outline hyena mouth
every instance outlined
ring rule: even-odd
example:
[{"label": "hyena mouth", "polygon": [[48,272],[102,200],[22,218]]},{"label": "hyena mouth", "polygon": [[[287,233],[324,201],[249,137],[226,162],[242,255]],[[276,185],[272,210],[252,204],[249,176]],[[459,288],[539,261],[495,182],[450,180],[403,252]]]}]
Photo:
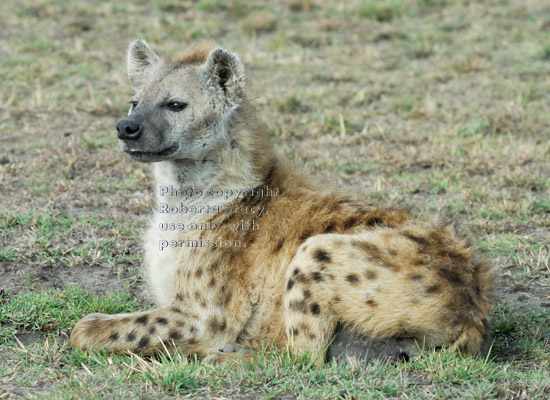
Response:
[{"label": "hyena mouth", "polygon": [[169,156],[173,154],[177,151],[179,146],[177,144],[158,152],[150,152],[140,151],[126,150],[125,152],[133,159],[137,161],[154,161]]}]

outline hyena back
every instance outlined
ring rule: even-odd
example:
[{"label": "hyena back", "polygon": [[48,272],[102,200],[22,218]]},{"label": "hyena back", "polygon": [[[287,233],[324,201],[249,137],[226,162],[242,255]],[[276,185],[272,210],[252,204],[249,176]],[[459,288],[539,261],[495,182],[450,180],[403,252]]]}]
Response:
[{"label": "hyena back", "polygon": [[[224,360],[236,355],[216,352],[227,344],[255,351],[266,343],[298,353],[311,352],[322,364],[327,347],[329,357],[363,350],[391,356],[395,350],[381,350],[405,342],[408,349],[416,342],[433,347],[449,347],[468,354],[486,353],[490,338],[489,315],[492,274],[488,263],[476,257],[467,241],[455,232],[454,226],[433,220],[420,221],[406,211],[369,204],[352,194],[327,190],[279,160],[269,143],[267,130],[252,104],[245,98],[243,64],[236,55],[206,43],[197,44],[182,56],[166,63],[142,40],[130,44],[127,60],[128,74],[135,93],[129,115],[117,124],[119,147],[133,160],[153,163],[157,207],[144,241],[146,277],[158,308],[146,312],[114,315],[90,314],[77,323],[71,334],[72,346],[83,349],[103,348],[115,352],[130,350],[148,353],[173,345],[190,354]],[[192,189],[184,196],[168,196],[166,190]],[[161,225],[179,223],[185,229],[161,230]],[[243,193],[236,199],[218,193]],[[187,210],[173,214],[166,210]],[[185,228],[201,226],[203,230]]]}]

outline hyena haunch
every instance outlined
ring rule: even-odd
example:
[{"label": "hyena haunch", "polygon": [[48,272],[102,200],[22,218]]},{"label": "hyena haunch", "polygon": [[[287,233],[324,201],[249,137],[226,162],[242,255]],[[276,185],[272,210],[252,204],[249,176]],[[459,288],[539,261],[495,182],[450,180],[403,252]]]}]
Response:
[{"label": "hyena haunch", "polygon": [[[155,212],[144,242],[148,284],[159,307],[150,311],[120,315],[91,314],[79,321],[71,333],[72,346],[83,349],[103,348],[114,352],[129,351],[152,352],[173,344],[187,353],[222,360],[245,356],[245,352],[219,353],[220,348],[258,350],[264,344],[317,355],[317,363],[322,363],[327,355],[393,356],[410,352],[417,341],[432,347],[449,347],[471,355],[486,353],[490,339],[489,315],[492,274],[488,263],[474,256],[471,246],[447,223],[417,220],[406,211],[367,204],[354,195],[327,190],[280,161],[270,146],[267,127],[257,118],[257,111],[245,96],[245,72],[239,56],[207,43],[195,44],[184,55],[166,63],[141,39],[130,44],[127,59],[128,76],[135,93],[128,116],[116,124],[120,148],[133,160],[153,163],[157,202],[172,206],[199,207],[220,212],[166,213]],[[237,191],[242,189],[277,190],[277,196],[243,196],[236,198],[204,195],[210,191]],[[159,230],[159,225],[172,224],[215,224],[219,230]],[[239,242],[240,246],[178,246],[159,249],[160,241],[171,243]],[[166,196],[159,188],[200,188],[202,196]],[[234,223],[260,225],[260,230],[230,229]],[[237,207],[268,212],[229,212]]]}]

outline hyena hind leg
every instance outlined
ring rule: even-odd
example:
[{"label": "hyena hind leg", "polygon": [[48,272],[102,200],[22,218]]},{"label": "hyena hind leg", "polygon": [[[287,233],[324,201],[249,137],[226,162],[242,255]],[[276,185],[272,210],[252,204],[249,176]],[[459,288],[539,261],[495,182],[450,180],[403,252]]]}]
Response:
[{"label": "hyena hind leg", "polygon": [[[284,310],[289,347],[299,353],[306,351],[317,352],[327,348],[337,324],[353,327],[353,331],[373,340],[380,341],[414,338],[430,347],[446,347],[472,355],[481,354],[488,336],[488,315],[490,304],[487,294],[490,275],[486,265],[473,260],[471,251],[450,227],[433,226],[427,223],[416,223],[397,229],[383,228],[351,235],[325,234],[310,238],[300,246],[287,271],[284,299]],[[371,354],[377,346],[383,354],[391,341],[381,345],[369,344]],[[412,343],[407,343],[407,347],[412,348]]]}]

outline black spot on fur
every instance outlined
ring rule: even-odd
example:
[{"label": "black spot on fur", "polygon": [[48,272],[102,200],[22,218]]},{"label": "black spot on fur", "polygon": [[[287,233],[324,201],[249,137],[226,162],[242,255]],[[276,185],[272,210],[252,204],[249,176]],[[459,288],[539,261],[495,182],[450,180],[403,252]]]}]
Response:
[{"label": "black spot on fur", "polygon": [[162,325],[166,325],[168,324],[168,320],[166,318],[162,317],[157,317],[156,322]]},{"label": "black spot on fur", "polygon": [[354,274],[350,274],[346,276],[346,280],[351,283],[353,284],[357,284],[359,282],[359,278]]},{"label": "black spot on fur", "polygon": [[365,241],[354,240],[351,244],[357,247],[362,251],[365,252],[370,256],[377,257],[380,253],[380,251],[378,247],[372,243]]},{"label": "black spot on fur", "polygon": [[324,233],[329,233],[333,231],[334,231],[335,227],[334,223],[332,222],[328,224],[326,228],[325,227]]},{"label": "black spot on fur", "polygon": [[156,332],[156,329],[154,325],[151,325],[149,329],[149,334],[152,335]]},{"label": "black spot on fur", "polygon": [[422,280],[423,279],[423,275],[419,274],[415,274],[410,276],[411,280],[416,281]]},{"label": "black spot on fur", "polygon": [[317,249],[314,253],[314,258],[319,262],[331,262],[331,258],[327,252],[321,249]]},{"label": "black spot on fur", "polygon": [[367,279],[371,280],[376,278],[377,277],[377,273],[374,271],[370,270],[366,270],[364,274]]},{"label": "black spot on fur", "polygon": [[149,338],[145,336],[141,338],[138,343],[138,348],[144,348],[148,346],[149,342]]},{"label": "black spot on fur", "polygon": [[294,285],[294,281],[291,279],[289,279],[287,283],[286,289],[288,290],[292,289]]},{"label": "black spot on fur", "polygon": [[429,243],[427,239],[419,236],[414,235],[409,233],[410,234],[405,234],[405,238],[406,237],[412,241],[413,241],[420,245],[421,246],[425,246]]},{"label": "black spot on fur", "polygon": [[182,302],[184,299],[184,297],[182,293],[177,293],[176,296],[176,300]]},{"label": "black spot on fur", "polygon": [[143,325],[147,324],[148,320],[148,316],[146,315],[142,315],[136,319],[136,323],[139,324]]},{"label": "black spot on fur", "polygon": [[293,272],[294,277],[295,276],[300,272],[299,268],[295,268]]},{"label": "black spot on fur", "polygon": [[171,306],[173,307],[170,307],[170,311],[174,312],[175,313],[181,314],[182,312],[180,308],[175,306]]},{"label": "black spot on fur", "polygon": [[344,229],[349,229],[356,225],[358,221],[359,220],[355,217],[351,217],[353,218],[350,218],[344,222]]},{"label": "black spot on fur", "polygon": [[298,337],[299,331],[297,328],[292,328],[291,333],[292,331],[292,335],[296,337],[297,335]]},{"label": "black spot on fur", "polygon": [[419,265],[424,265],[425,261],[423,258],[419,257],[420,258],[414,258],[410,261],[412,265],[421,266]]},{"label": "black spot on fur", "polygon": [[456,271],[454,271],[448,268],[442,268],[437,271],[440,276],[445,279],[451,283],[459,285],[461,285],[464,283],[463,281]]},{"label": "black spot on fur", "polygon": [[209,328],[214,332],[216,333],[218,332],[222,332],[227,328],[227,324],[225,318],[221,321],[214,317],[215,318],[210,318],[207,323]]},{"label": "black spot on fur", "polygon": [[316,282],[319,282],[323,280],[323,276],[321,272],[317,271],[313,271],[311,275],[313,280]]},{"label": "black spot on fur", "polygon": [[273,250],[274,253],[278,253],[281,249],[282,248],[285,241],[284,237],[283,239],[282,237],[277,243],[274,249]]},{"label": "black spot on fur", "polygon": [[305,230],[304,233],[303,231],[300,237],[300,240],[304,241],[309,238],[312,234],[313,233],[309,230]]},{"label": "black spot on fur", "polygon": [[312,303],[310,306],[310,310],[312,314],[316,315],[320,314],[320,307],[318,303]]},{"label": "black spot on fur", "polygon": [[366,301],[366,304],[371,307],[377,307],[378,305],[376,301],[372,299],[370,299]]},{"label": "black spot on fur", "polygon": [[311,293],[310,291],[306,289],[305,291],[304,289],[303,295],[305,299],[307,299],[311,297]]},{"label": "black spot on fur", "polygon": [[212,288],[216,286],[216,281],[214,277],[212,277],[209,282],[208,284],[209,288]]},{"label": "black spot on fur", "polygon": [[441,289],[439,285],[432,285],[427,287],[426,288],[426,293],[436,293],[440,292]]},{"label": "black spot on fur", "polygon": [[136,335],[133,333],[129,333],[127,336],[127,341],[132,342],[136,339]]},{"label": "black spot on fur", "polygon": [[375,217],[371,217],[366,221],[366,225],[371,226],[383,225],[383,221],[379,218]]},{"label": "black spot on fur", "polygon": [[169,339],[174,340],[179,340],[183,337],[182,336],[180,332],[175,330],[171,330],[169,333]]},{"label": "black spot on fur", "polygon": [[195,275],[198,279],[199,278],[202,276],[203,272],[203,268],[201,267],[200,267],[195,271]]},{"label": "black spot on fur", "polygon": [[109,336],[109,340],[114,341],[118,340],[119,336],[120,335],[116,332],[113,333]]}]

